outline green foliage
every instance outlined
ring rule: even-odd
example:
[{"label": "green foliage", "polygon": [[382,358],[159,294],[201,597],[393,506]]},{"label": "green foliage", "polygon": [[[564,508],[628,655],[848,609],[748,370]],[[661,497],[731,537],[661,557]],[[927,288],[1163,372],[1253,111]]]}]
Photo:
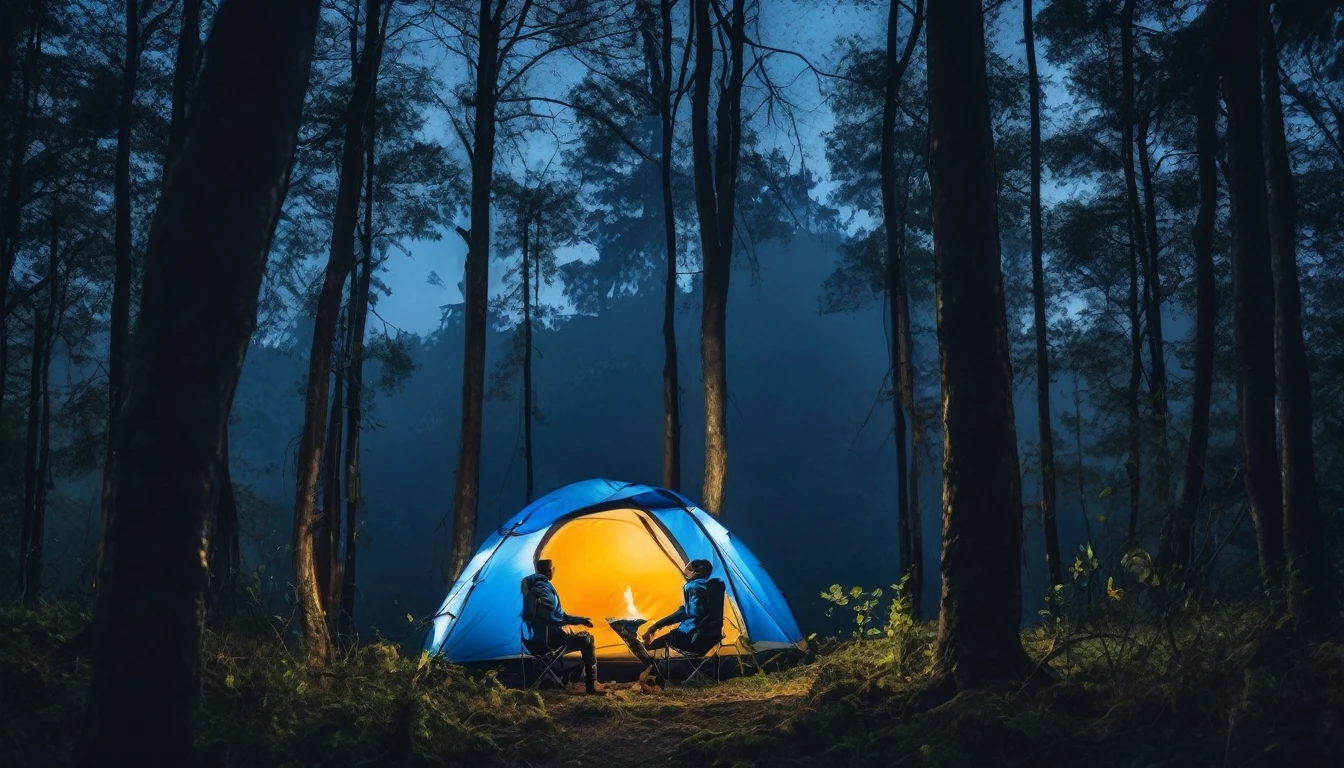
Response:
[{"label": "green foliage", "polygon": [[834,584],[825,592],[820,593],[821,597],[833,605],[825,611],[827,616],[831,616],[837,607],[847,607],[853,612],[856,628],[853,633],[854,640],[883,636],[892,641],[906,636],[914,626],[911,614],[911,600],[908,590],[909,574],[905,574],[898,583],[891,585],[892,595],[884,624],[879,626],[875,621],[874,614],[884,593],[881,587],[868,591],[858,585],[845,590],[838,584]]},{"label": "green foliage", "polygon": [[[479,765],[486,762],[508,764],[546,752],[556,733],[538,696],[502,687],[492,676],[468,676],[462,669],[425,657],[404,657],[394,645],[382,642],[358,646],[319,674],[309,670],[264,627],[259,630],[232,628],[207,630],[202,642],[202,709],[197,736],[201,765],[363,765],[382,760],[401,765]],[[85,705],[88,676],[89,617],[86,612],[51,606],[38,612],[0,610],[0,740],[8,766],[67,765]]]}]

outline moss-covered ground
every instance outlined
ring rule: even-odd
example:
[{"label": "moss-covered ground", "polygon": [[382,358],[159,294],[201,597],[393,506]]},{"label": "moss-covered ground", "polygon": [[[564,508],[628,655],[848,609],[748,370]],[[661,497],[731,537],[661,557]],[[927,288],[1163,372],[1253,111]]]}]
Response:
[{"label": "moss-covered ground", "polygon": [[[202,710],[198,739],[205,766],[641,766],[645,765],[750,766],[1294,766],[1337,765],[1344,750],[1344,644],[1327,639],[1309,643],[1291,640],[1256,609],[1216,609],[1168,629],[1095,625],[1069,631],[1029,629],[1023,640],[1035,660],[1047,660],[1057,680],[1046,684],[1017,684],[957,693],[931,686],[928,672],[933,626],[917,625],[899,637],[832,644],[789,671],[740,677],[712,686],[645,690],[637,685],[613,685],[605,697],[586,697],[571,691],[521,692],[439,661],[403,656],[390,644],[362,644],[319,673],[307,670],[276,634],[263,627],[208,631],[204,641]],[[50,605],[40,611],[0,610],[0,765],[66,766],[80,724],[89,669],[86,613]]]}]

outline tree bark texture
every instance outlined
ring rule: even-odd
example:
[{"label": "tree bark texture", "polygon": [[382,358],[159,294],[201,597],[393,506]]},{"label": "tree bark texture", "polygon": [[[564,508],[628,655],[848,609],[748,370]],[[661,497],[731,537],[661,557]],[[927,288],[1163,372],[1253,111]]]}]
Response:
[{"label": "tree bark texture", "polygon": [[353,68],[355,83],[345,116],[346,121],[329,257],[319,297],[309,361],[303,432],[300,439],[292,551],[292,571],[308,662],[317,665],[325,664],[332,654],[327,615],[329,593],[320,585],[316,548],[317,523],[316,498],[327,426],[330,379],[337,324],[345,278],[353,266],[355,231],[362,180],[364,145],[362,133],[372,101],[372,87],[381,53],[379,0],[366,0],[364,46]]},{"label": "tree bark texture", "polygon": [[105,535],[93,627],[92,674],[78,763],[85,765],[191,765],[193,732],[199,699],[199,646],[207,572],[207,522],[218,492],[217,468],[230,405],[256,319],[258,297],[270,243],[287,188],[309,73],[320,8],[318,0],[223,0],[206,47],[206,63],[193,104],[182,155],[161,200],[149,233],[139,326],[129,353],[112,507]]},{"label": "tree bark texture", "polygon": [[466,233],[468,248],[464,272],[464,295],[465,333],[460,434],[453,504],[453,529],[448,578],[450,584],[458,578],[474,553],[478,510],[485,383],[485,351],[489,294],[490,223],[491,189],[494,168],[499,54],[502,18],[493,11],[490,0],[481,0],[479,10],[478,56],[475,89],[475,116],[471,157],[472,178],[470,231]]},{"label": "tree bark texture", "polygon": [[1122,142],[1121,153],[1126,194],[1125,219],[1128,225],[1130,258],[1130,279],[1131,371],[1128,394],[1129,406],[1128,421],[1129,455],[1127,459],[1127,468],[1130,485],[1130,515],[1126,547],[1136,546],[1141,520],[1141,483],[1140,452],[1141,438],[1139,394],[1142,377],[1142,345],[1140,325],[1139,265],[1147,263],[1146,247],[1139,210],[1140,206],[1134,164],[1135,96],[1133,54],[1134,0],[1124,0],[1120,17],[1122,56],[1122,91],[1121,114]]},{"label": "tree bark texture", "polygon": [[1218,201],[1217,156],[1218,152],[1219,68],[1220,5],[1215,3],[1206,8],[1202,22],[1205,38],[1197,85],[1196,106],[1197,126],[1196,139],[1200,206],[1193,233],[1196,291],[1195,356],[1190,428],[1181,495],[1178,505],[1167,518],[1159,549],[1159,572],[1169,581],[1185,582],[1192,559],[1192,535],[1197,511],[1203,493],[1210,424],[1210,415],[1216,334],[1217,291],[1213,247]]},{"label": "tree bark texture", "polygon": [[1029,663],[1020,642],[1022,506],[997,213],[996,177],[985,51],[983,13],[980,0],[932,0],[927,11],[930,154],[929,158],[944,426],[942,591],[935,659],[936,670],[962,687],[1024,673]]},{"label": "tree bark texture", "polygon": [[1277,601],[1281,596],[1285,561],[1282,486],[1276,452],[1274,337],[1275,296],[1266,288],[1273,285],[1268,224],[1268,206],[1264,160],[1261,97],[1257,0],[1228,0],[1225,27],[1225,50],[1238,53],[1224,57],[1224,87],[1227,112],[1227,136],[1232,234],[1233,323],[1237,365],[1239,431],[1246,488],[1257,539],[1260,563],[1266,591]]},{"label": "tree bark texture", "polygon": [[186,125],[186,114],[191,92],[200,66],[200,15],[202,0],[183,0],[181,27],[179,33],[174,71],[169,138],[165,155],[164,174],[165,183],[185,139]]},{"label": "tree bark texture", "polygon": [[1023,0],[1023,19],[1027,61],[1030,114],[1030,217],[1034,331],[1035,338],[1041,506],[1048,574],[1052,585],[1063,584],[1057,517],[1057,474],[1054,457],[1050,391],[1051,382],[1043,259],[1044,248],[1041,195],[1042,173],[1041,144],[1041,92],[1036,60],[1032,0]]},{"label": "tree bark texture", "polygon": [[1287,571],[1287,601],[1291,615],[1299,622],[1319,629],[1337,615],[1337,597],[1318,496],[1314,456],[1312,392],[1302,325],[1301,295],[1297,263],[1297,213],[1294,184],[1285,131],[1279,73],[1278,47],[1268,0],[1256,0],[1260,28],[1265,108],[1264,119],[1270,246],[1274,293],[1275,374],[1278,393],[1284,535]]},{"label": "tree bark texture", "polygon": [[741,100],[745,30],[745,0],[734,0],[723,30],[728,42],[728,68],[719,92],[713,153],[709,142],[709,99],[715,50],[715,39],[708,0],[694,0],[694,19],[696,43],[692,99],[692,133],[695,195],[702,242],[702,294],[701,347],[705,411],[705,470],[701,505],[714,516],[722,515],[728,462],[727,425],[728,398],[726,348],[726,316],[734,232],[735,197],[741,138]]}]

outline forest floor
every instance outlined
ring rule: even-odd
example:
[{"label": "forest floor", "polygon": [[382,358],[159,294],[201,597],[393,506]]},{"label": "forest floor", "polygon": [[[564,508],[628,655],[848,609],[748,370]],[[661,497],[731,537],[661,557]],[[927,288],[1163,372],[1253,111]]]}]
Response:
[{"label": "forest floor", "polygon": [[[1166,631],[1116,614],[1024,631],[1023,643],[1037,663],[1047,659],[1056,681],[957,692],[931,686],[928,671],[934,627],[920,623],[898,637],[822,644],[803,663],[785,671],[747,675],[706,687],[673,685],[663,690],[616,684],[600,698],[569,691],[524,692],[427,657],[408,657],[386,642],[358,646],[320,672],[306,667],[271,625],[256,617],[249,626],[207,630],[202,647],[202,708],[197,735],[201,766],[516,766],[527,768],[615,765],[750,768],[801,766],[1035,766],[1061,763],[1120,767],[1327,765],[1344,753],[1344,645],[1336,639],[1300,643],[1255,605],[1190,614]],[[88,680],[88,615],[56,604],[35,612],[0,608],[0,763],[8,767],[68,765],[83,711]]]}]

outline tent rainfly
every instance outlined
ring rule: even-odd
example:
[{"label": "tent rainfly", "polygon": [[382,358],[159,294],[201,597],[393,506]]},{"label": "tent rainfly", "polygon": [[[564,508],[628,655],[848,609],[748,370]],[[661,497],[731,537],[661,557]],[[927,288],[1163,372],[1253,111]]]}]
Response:
[{"label": "tent rainfly", "polygon": [[715,576],[726,582],[723,655],[807,647],[786,598],[748,549],[716,520],[675,491],[596,478],[562,487],[527,506],[488,537],[448,593],[426,639],[426,651],[459,663],[484,662],[516,658],[521,654],[521,579],[534,572],[537,560],[550,559],[555,565],[554,583],[567,613],[590,617],[599,660],[628,661],[635,658],[605,620],[641,618],[651,622],[673,612],[681,603],[682,569],[692,558],[711,561]]}]

